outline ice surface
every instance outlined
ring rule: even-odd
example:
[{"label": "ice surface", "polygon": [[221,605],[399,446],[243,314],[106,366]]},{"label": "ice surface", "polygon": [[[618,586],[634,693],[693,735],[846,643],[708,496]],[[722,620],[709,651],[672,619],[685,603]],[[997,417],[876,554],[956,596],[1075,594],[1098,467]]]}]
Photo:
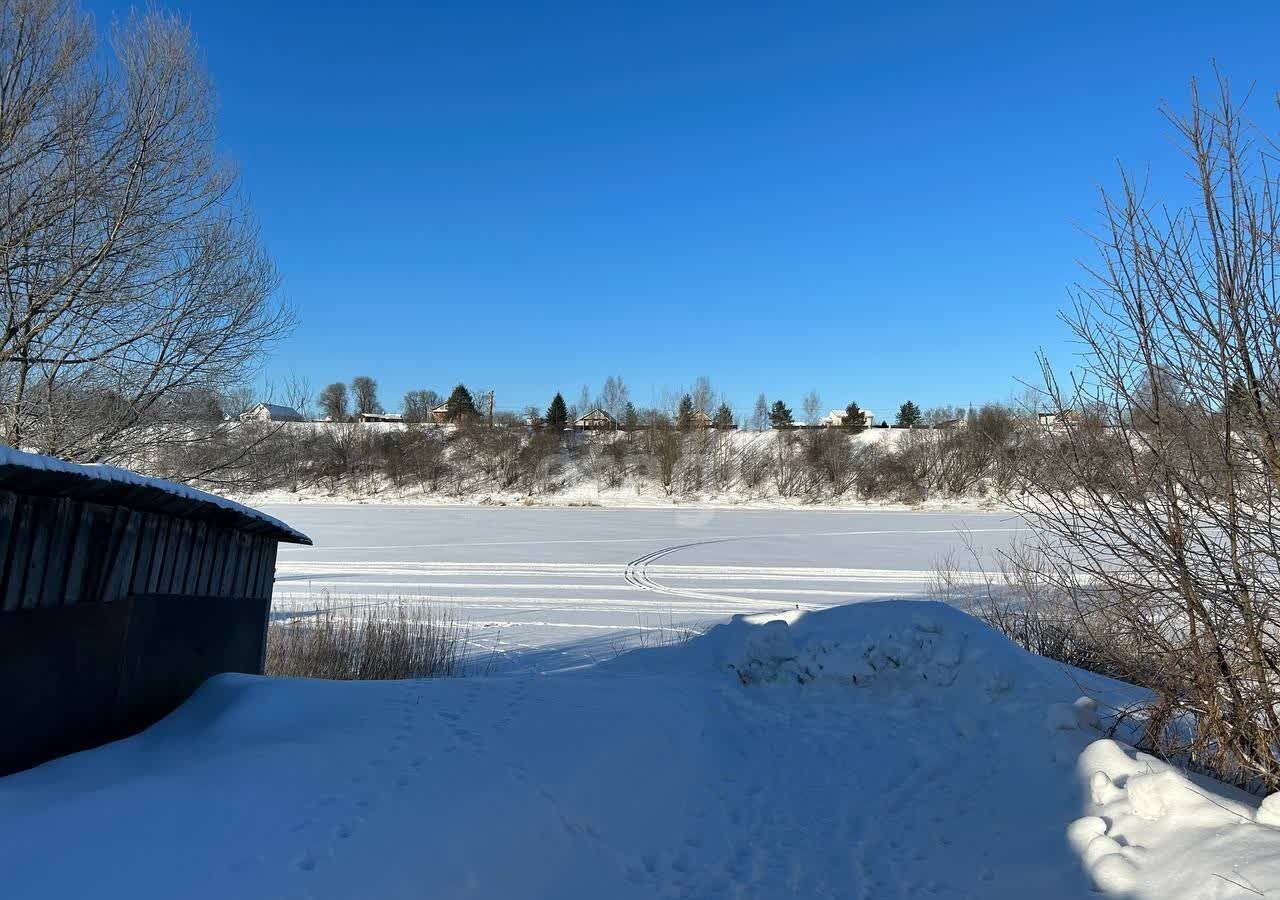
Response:
[{"label": "ice surface", "polygon": [[879,511],[662,509],[544,509],[374,505],[301,505],[266,507],[314,536],[315,548],[281,547],[275,593],[277,612],[313,606],[326,590],[344,602],[367,605],[404,597],[445,606],[472,626],[473,650],[484,657],[495,655],[500,668],[545,671],[597,661],[640,643],[653,643],[728,620],[733,614],[763,614],[769,617],[860,601],[926,595],[938,559],[962,547],[964,531],[988,551],[1003,547],[1023,530],[1022,522],[1006,513],[971,514]]}]

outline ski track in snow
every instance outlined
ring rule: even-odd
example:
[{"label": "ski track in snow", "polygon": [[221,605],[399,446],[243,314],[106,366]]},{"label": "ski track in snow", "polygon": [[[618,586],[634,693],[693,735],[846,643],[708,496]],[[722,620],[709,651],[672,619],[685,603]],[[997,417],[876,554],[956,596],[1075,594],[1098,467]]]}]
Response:
[{"label": "ski track in snow", "polygon": [[325,597],[338,610],[400,602],[423,602],[446,609],[469,628],[468,643],[479,655],[497,656],[499,669],[524,668],[532,649],[552,652],[556,668],[642,643],[646,634],[698,632],[735,614],[818,609],[849,602],[927,595],[937,558],[961,545],[961,531],[1000,547],[1024,530],[1005,515],[872,512],[842,514],[849,527],[833,527],[833,513],[700,511],[448,510],[425,508],[302,506],[272,511],[296,518],[316,539],[316,547],[281,548],[274,596],[276,615],[308,611]]}]

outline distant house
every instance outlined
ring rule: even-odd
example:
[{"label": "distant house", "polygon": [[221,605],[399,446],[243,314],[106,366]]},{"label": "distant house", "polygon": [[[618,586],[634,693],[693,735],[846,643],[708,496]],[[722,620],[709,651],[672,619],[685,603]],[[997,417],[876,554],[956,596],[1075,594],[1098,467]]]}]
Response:
[{"label": "distant house", "polygon": [[1041,412],[1037,414],[1037,422],[1042,427],[1051,428],[1072,425],[1078,425],[1082,422],[1079,413],[1071,409],[1057,412]]},{"label": "distant house", "polygon": [[953,418],[934,423],[933,428],[943,430],[949,430],[967,428],[967,420],[963,418]]},{"label": "distant house", "polygon": [[449,411],[447,401],[432,409],[430,413],[432,421],[436,424],[442,425],[448,423],[448,415]]},{"label": "distant house", "polygon": [[[832,410],[826,416],[819,420],[819,425],[823,427],[843,427],[846,423],[846,412],[843,410]],[[865,409],[861,411],[863,419],[862,427],[869,428],[874,425],[874,416],[872,412]]]},{"label": "distant house", "polygon": [[399,423],[403,422],[403,415],[399,414],[375,413],[364,412],[359,414],[358,418],[360,422],[373,423]]},{"label": "distant house", "polygon": [[605,430],[616,430],[617,422],[610,414],[596,407],[577,419],[573,423],[575,429],[590,431]]},{"label": "distant house", "polygon": [[297,410],[286,406],[262,402],[240,415],[240,420],[244,422],[302,422],[306,420]]},{"label": "distant house", "polygon": [[694,429],[708,429],[713,427],[713,421],[712,417],[702,410],[694,410],[688,417],[689,428]]}]

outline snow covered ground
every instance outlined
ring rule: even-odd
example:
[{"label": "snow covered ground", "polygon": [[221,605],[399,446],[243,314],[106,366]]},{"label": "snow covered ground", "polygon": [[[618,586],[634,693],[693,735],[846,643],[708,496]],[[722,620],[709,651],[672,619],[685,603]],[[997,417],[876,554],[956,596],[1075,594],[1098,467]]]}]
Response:
[{"label": "snow covered ground", "polygon": [[1096,890],[1140,900],[1198,900],[1276,895],[1280,890],[1280,832],[1275,814],[1217,785],[1193,781],[1100,735],[1094,721],[1134,691],[1025,654],[968,617],[942,604],[896,601],[736,620],[682,646],[642,650],[575,671],[417,682],[331,683],[220,675],[173,715],[138,737],[0,780],[0,862],[4,897],[257,900],[445,898],[595,900],[602,898],[1085,898]]},{"label": "snow covered ground", "polygon": [[264,508],[312,536],[315,547],[280,546],[275,594],[277,614],[315,606],[327,592],[340,604],[377,604],[401,597],[449,609],[469,627],[473,652],[499,668],[545,671],[605,659],[639,643],[665,640],[687,629],[700,631],[735,614],[817,609],[853,601],[925,596],[937,559],[961,547],[964,533],[986,549],[1003,547],[1023,530],[1023,523],[1007,513],[801,510],[484,508],[378,504],[365,506],[299,504]]}]

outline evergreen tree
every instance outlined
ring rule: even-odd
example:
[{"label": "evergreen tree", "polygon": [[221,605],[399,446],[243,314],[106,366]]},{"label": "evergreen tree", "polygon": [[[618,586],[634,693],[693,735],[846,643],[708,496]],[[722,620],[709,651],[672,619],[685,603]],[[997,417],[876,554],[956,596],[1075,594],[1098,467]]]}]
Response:
[{"label": "evergreen tree", "polygon": [[722,402],[719,407],[713,419],[713,427],[717,429],[731,430],[734,423],[734,419],[732,411],[727,402]]},{"label": "evergreen tree", "polygon": [[682,431],[686,431],[691,428],[694,409],[693,399],[689,394],[685,394],[680,398],[677,417],[677,428]]},{"label": "evergreen tree", "polygon": [[769,414],[769,419],[773,428],[785,428],[793,426],[793,419],[791,410],[780,400],[774,403]]},{"label": "evergreen tree", "polygon": [[1253,403],[1248,390],[1243,380],[1237,377],[1228,388],[1226,399],[1226,409],[1237,426],[1242,423],[1247,423],[1253,418],[1254,412]]},{"label": "evergreen tree", "polygon": [[640,417],[638,412],[634,405],[629,401],[627,401],[625,407],[622,418],[622,422],[625,429],[630,430],[634,430],[638,428],[640,423]]},{"label": "evergreen tree", "polygon": [[446,420],[450,422],[461,422],[478,418],[479,414],[471,393],[463,384],[458,384],[453,390],[446,402]]},{"label": "evergreen tree", "polygon": [[911,428],[917,425],[921,422],[922,415],[921,411],[917,405],[909,400],[900,406],[895,423],[897,427]]},{"label": "evergreen tree", "polygon": [[545,418],[547,427],[554,430],[563,430],[568,425],[568,410],[562,394],[558,392],[554,397],[547,411]]},{"label": "evergreen tree", "polygon": [[856,432],[864,430],[866,426],[866,415],[856,402],[850,402],[845,410],[845,416],[843,422],[843,426],[847,429]]}]

